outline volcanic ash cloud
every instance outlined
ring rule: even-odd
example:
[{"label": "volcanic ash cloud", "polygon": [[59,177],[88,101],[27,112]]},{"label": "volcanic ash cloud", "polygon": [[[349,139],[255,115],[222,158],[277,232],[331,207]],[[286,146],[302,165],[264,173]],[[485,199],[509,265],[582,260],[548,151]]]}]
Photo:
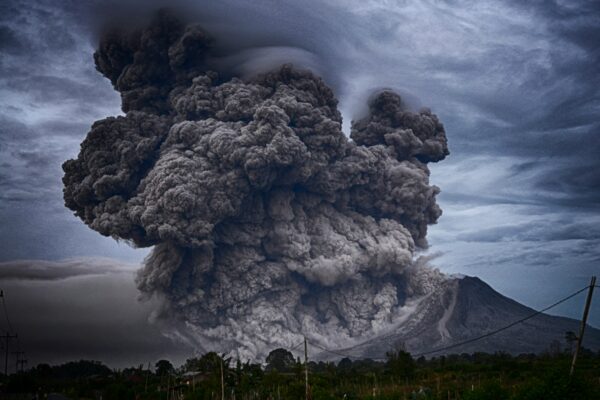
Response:
[{"label": "volcanic ash cloud", "polygon": [[428,109],[413,113],[404,109],[399,96],[387,90],[370,100],[370,115],[352,124],[351,141],[341,132],[341,116],[333,93],[320,78],[287,65],[250,79],[230,78],[226,72],[209,70],[218,43],[198,26],[184,24],[163,11],[146,28],[128,32],[108,31],[94,56],[97,67],[121,94],[125,115],[96,121],[82,144],[78,158],[63,163],[65,205],[94,230],[140,247],[154,246],[136,280],[140,291],[166,299],[164,315],[184,322],[186,336],[194,338],[203,349],[234,350],[241,358],[255,358],[278,346],[294,345],[303,333],[322,343],[342,343],[369,336],[392,324],[400,306],[420,288],[407,283],[414,268],[415,251],[426,246],[427,224],[435,223],[441,212],[434,199],[439,189],[430,185],[427,163],[442,160],[448,153],[444,127]]}]

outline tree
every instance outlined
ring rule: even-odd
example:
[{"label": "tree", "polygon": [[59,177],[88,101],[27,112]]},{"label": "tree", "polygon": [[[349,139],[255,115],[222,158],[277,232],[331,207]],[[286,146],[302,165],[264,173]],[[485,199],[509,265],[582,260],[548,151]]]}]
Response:
[{"label": "tree", "polygon": [[215,352],[210,352],[203,355],[199,358],[191,358],[186,360],[184,367],[184,371],[189,371],[209,373],[213,373],[220,370],[221,362],[223,362],[224,368],[228,368],[230,359],[226,359],[222,357]]},{"label": "tree", "polygon": [[338,364],[338,368],[343,371],[347,371],[351,370],[352,366],[352,360],[349,358],[345,357],[340,360]]},{"label": "tree", "polygon": [[266,359],[267,364],[266,369],[268,371],[288,372],[294,369],[295,363],[293,354],[287,350],[282,348],[278,348],[270,352]]},{"label": "tree", "polygon": [[170,374],[174,371],[174,368],[172,364],[167,360],[162,359],[164,360],[160,360],[155,364],[156,374],[159,376],[164,376]]},{"label": "tree", "polygon": [[386,365],[391,372],[396,376],[403,378],[413,378],[415,373],[415,363],[410,353],[402,350],[397,350],[386,353],[387,359]]},{"label": "tree", "polygon": [[576,343],[578,339],[577,335],[572,331],[568,331],[566,332],[565,333],[565,340],[567,343],[569,349],[569,353],[572,353],[573,351],[574,346]]}]

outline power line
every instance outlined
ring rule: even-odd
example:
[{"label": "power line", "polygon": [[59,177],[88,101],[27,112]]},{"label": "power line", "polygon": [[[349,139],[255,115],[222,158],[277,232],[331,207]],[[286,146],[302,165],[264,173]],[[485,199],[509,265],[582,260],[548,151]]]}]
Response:
[{"label": "power line", "polygon": [[[495,330],[473,338],[436,349],[416,354],[412,356],[417,358],[422,356],[440,352],[468,344],[491,336],[508,329],[518,324],[526,321],[553,308],[566,301],[585,291],[589,288],[589,284],[583,288],[571,294],[548,306],[525,317],[515,321],[507,325]],[[356,357],[339,351],[329,349],[319,344],[313,343],[311,342],[312,345],[326,352],[336,355],[349,358],[359,359],[361,357]],[[395,334],[391,333],[377,339],[381,340],[394,335]]]},{"label": "power line", "polygon": [[[4,327],[0,327],[0,332],[5,333],[9,333],[10,331],[10,323],[8,319],[9,318],[6,318],[7,322],[7,329],[4,329]],[[4,303],[4,291],[0,289],[0,298],[2,298],[3,305],[5,316],[6,314],[6,307]]]},{"label": "power line", "polygon": [[8,315],[5,297],[4,295],[4,291],[2,290],[0,290],[0,298],[2,298],[2,302],[5,316],[7,323],[8,329],[9,327],[9,332],[11,332],[13,331],[11,323]]},{"label": "power line", "polygon": [[582,316],[579,334],[577,337],[577,345],[574,353],[569,375],[571,380],[573,375],[576,364],[579,352],[580,351],[584,335],[588,316],[592,300],[594,287],[596,282],[596,276],[592,276],[590,282],[588,294],[584,308],[583,316]]},{"label": "power line", "polygon": [[304,341],[302,341],[300,342],[296,345],[289,349],[289,351],[293,351],[304,343]]},{"label": "power line", "polygon": [[508,329],[516,325],[532,318],[566,301],[589,289],[589,285],[583,288],[560,300],[541,310],[535,312],[527,316],[505,326],[477,337],[473,338],[460,342],[429,351],[420,353],[414,355],[415,358],[447,350],[454,348],[477,341],[491,336]]},{"label": "power line", "polygon": [[[15,372],[18,372],[19,367],[19,363],[22,371],[23,366],[26,362],[19,359],[19,355],[23,355],[26,353],[22,349],[21,341],[20,338],[14,330],[9,317],[8,309],[6,303],[6,297],[4,291],[0,289],[0,297],[2,300],[2,304],[5,317],[7,324],[7,328],[6,333],[0,336],[0,338],[6,339],[3,347],[5,351],[5,376],[8,372],[8,360],[9,344],[9,340],[16,339],[16,345],[17,351],[15,352],[17,355],[17,366]],[[11,336],[11,332],[15,334]]]},{"label": "power line", "polygon": [[[436,349],[416,354],[415,358],[444,351],[472,343],[491,336],[515,326],[549,310],[570,299],[588,289],[589,285],[581,289],[540,310],[500,328],[495,330],[473,338]],[[354,359],[359,359],[361,358],[336,350],[332,350],[327,348],[322,345],[308,341],[308,343],[328,353],[339,356]],[[13,332],[13,328],[9,316],[3,291],[0,289],[0,298],[2,298],[2,303],[6,321],[9,329],[6,333]],[[304,340],[289,348],[289,351],[294,351],[304,343]],[[228,308],[235,307],[246,302],[242,301],[229,306]],[[388,334],[377,339],[381,340],[394,335],[394,333]],[[275,292],[279,290],[268,290],[260,293],[261,295],[266,293]],[[18,351],[20,349],[20,341],[16,335]],[[594,286],[599,288],[599,285]]]},{"label": "power line", "polygon": [[336,355],[348,358],[359,359],[360,357],[353,356],[348,354],[342,353],[338,351],[328,349],[321,345],[315,343],[309,342],[312,345],[326,352]]},{"label": "power line", "polygon": [[16,339],[18,335],[12,335],[9,332],[5,335],[0,336],[0,339],[5,339],[5,348],[4,346],[5,352],[5,358],[4,377],[7,378],[8,376],[8,367],[9,347],[9,341],[12,339]]}]

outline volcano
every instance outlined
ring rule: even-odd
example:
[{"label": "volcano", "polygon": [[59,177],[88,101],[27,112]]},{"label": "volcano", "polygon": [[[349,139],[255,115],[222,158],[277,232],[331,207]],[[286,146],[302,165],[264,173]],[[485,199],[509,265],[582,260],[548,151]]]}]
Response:
[{"label": "volcano", "polygon": [[[432,351],[454,345],[492,332],[534,314],[535,310],[501,294],[477,277],[463,276],[438,276],[437,280],[429,278],[428,293],[405,303],[405,316],[396,327],[355,346],[336,350],[339,359],[343,353],[353,358],[366,359],[386,359],[386,352],[401,346],[414,355],[418,356],[425,352],[427,357],[440,356],[446,354],[484,352],[488,353],[505,352],[515,355],[525,353],[542,353],[549,350],[557,340],[564,348],[566,332],[571,331],[577,334],[580,328],[580,321],[570,318],[541,314],[500,332],[470,343],[433,353]],[[600,330],[587,325],[582,346],[595,351],[600,350]],[[318,358],[332,360],[336,358],[335,354],[322,352]]]}]

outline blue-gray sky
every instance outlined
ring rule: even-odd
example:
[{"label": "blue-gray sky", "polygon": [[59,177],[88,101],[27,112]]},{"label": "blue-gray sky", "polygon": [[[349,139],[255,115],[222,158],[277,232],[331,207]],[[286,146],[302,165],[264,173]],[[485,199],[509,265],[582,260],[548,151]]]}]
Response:
[{"label": "blue-gray sky", "polygon": [[[585,285],[600,268],[600,93],[600,4],[596,1],[396,1],[372,0],[222,1],[217,4],[192,0],[180,3],[197,10],[206,28],[232,47],[243,37],[243,46],[285,46],[289,50],[277,53],[317,70],[336,91],[347,130],[351,119],[360,115],[371,91],[384,87],[396,88],[414,107],[428,106],[439,116],[446,128],[452,155],[432,168],[432,181],[443,190],[438,200],[444,212],[438,224],[429,230],[430,253],[440,253],[433,263],[444,272],[478,275],[502,293],[537,309]],[[13,266],[16,260],[36,259],[56,262],[64,273],[67,258],[110,258],[115,265],[139,263],[148,250],[136,250],[93,232],[62,205],[61,163],[75,157],[92,121],[120,113],[120,100],[109,81],[96,72],[93,62],[97,26],[114,8],[106,1],[9,0],[0,3],[0,260]],[[582,298],[556,310],[560,314],[579,318]],[[79,294],[80,278],[69,281],[73,289],[61,291],[73,297]],[[600,325],[600,308],[595,306],[591,314],[592,324]],[[146,12],[154,6],[147,2],[139,2]],[[113,287],[99,281],[99,291]],[[118,287],[133,293],[133,284]],[[244,52],[237,61],[244,67]],[[131,273],[117,276],[131,280]]]}]

